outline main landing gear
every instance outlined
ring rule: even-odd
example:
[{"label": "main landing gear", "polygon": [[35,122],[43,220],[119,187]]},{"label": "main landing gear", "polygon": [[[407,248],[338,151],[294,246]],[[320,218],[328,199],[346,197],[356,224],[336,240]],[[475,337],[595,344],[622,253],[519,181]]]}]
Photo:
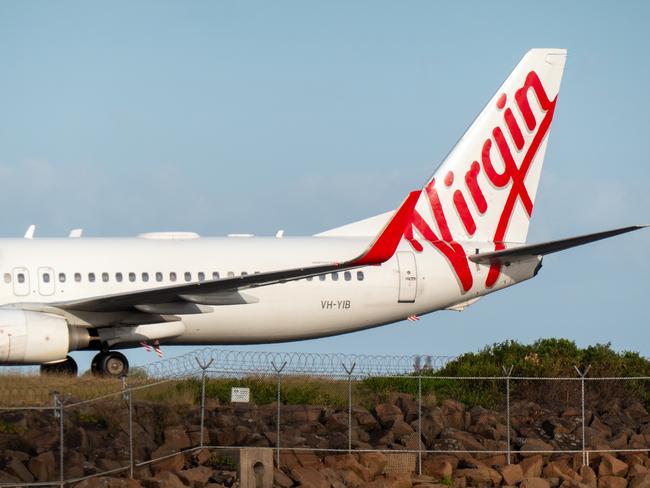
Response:
[{"label": "main landing gear", "polygon": [[44,364],[40,365],[40,370],[41,374],[50,375],[56,375],[77,376],[78,371],[78,367],[76,362],[71,356],[67,356],[65,360],[56,363]]},{"label": "main landing gear", "polygon": [[93,374],[100,376],[117,378],[128,375],[129,365],[127,358],[119,352],[115,351],[102,351],[94,357],[91,363],[91,370]]}]

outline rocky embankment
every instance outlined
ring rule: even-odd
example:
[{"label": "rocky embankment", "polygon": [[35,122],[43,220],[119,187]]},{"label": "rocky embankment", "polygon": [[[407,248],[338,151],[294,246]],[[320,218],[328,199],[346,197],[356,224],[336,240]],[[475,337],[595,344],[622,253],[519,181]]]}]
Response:
[{"label": "rocky embankment", "polygon": [[[582,443],[582,411],[576,407],[553,411],[529,402],[512,402],[511,432],[512,464],[507,464],[505,455],[486,451],[506,451],[508,432],[504,414],[479,407],[470,408],[449,399],[438,404],[430,397],[423,406],[420,424],[417,403],[410,395],[400,394],[369,409],[356,406],[352,412],[352,449],[380,449],[388,452],[337,453],[328,450],[348,448],[348,409],[294,405],[281,407],[281,447],[310,448],[314,451],[282,451],[280,466],[274,469],[274,486],[363,487],[519,486],[523,488],[559,487],[650,488],[650,459],[647,452],[630,451],[650,448],[650,416],[641,403],[622,405],[613,400],[604,409],[586,410],[585,442],[588,448],[603,451],[590,453],[584,466],[581,453],[561,454],[558,450],[580,450]],[[133,449],[136,462],[167,456],[164,460],[136,469],[135,480],[101,477],[79,482],[78,486],[120,486],[154,488],[172,487],[213,488],[238,485],[235,460],[227,450],[206,449],[173,455],[180,450],[198,445],[200,434],[200,411],[195,407],[135,402],[133,408]],[[103,401],[65,411],[65,479],[79,478],[128,465],[129,423],[124,403]],[[0,415],[0,483],[39,482],[58,480],[59,426],[52,413],[17,411]],[[205,445],[272,447],[276,441],[277,406],[207,404],[204,432]],[[411,451],[421,449],[446,452],[422,454],[421,476],[417,474],[417,455]]]}]

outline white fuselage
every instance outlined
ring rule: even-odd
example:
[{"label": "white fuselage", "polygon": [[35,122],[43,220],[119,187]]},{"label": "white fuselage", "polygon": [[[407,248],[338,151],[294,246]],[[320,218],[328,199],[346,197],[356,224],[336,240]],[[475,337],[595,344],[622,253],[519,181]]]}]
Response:
[{"label": "white fuselage", "polygon": [[[209,312],[180,316],[183,327],[179,334],[165,339],[168,344],[247,344],[299,340],[339,334],[389,323],[453,306],[532,277],[541,258],[516,263],[504,269],[495,285],[487,289],[484,284],[489,266],[470,264],[474,285],[464,293],[446,258],[433,247],[424,242],[424,252],[415,252],[409,243],[403,240],[394,256],[385,264],[242,290],[252,303],[212,306]],[[230,237],[224,238],[168,239],[130,238],[0,239],[0,304],[45,304],[175,285],[235,275],[307,266],[325,262],[339,262],[358,254],[369,244],[368,238],[322,237],[288,238]],[[474,242],[466,250],[468,255],[480,250],[493,250],[492,244],[481,246]]]}]

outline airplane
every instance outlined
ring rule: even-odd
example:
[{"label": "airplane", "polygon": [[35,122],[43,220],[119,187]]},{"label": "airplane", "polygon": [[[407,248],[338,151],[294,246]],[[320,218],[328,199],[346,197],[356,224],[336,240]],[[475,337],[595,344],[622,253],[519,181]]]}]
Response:
[{"label": "airplane", "polygon": [[249,344],[302,340],[352,332],[404,320],[417,321],[421,315],[441,310],[462,310],[486,295],[537,276],[545,255],[645,227],[637,225],[539,244],[526,244],[526,240],[566,58],[565,49],[533,49],[526,54],[423,187],[410,193],[396,210],[307,237],[233,235],[208,239],[191,232],[151,232],[132,238],[86,238],[78,228],[66,238],[34,238],[33,226],[23,239],[0,239],[0,365],[40,365],[41,372],[76,375],[79,367],[69,353],[76,350],[97,350],[90,369],[94,374],[117,377],[128,374],[129,361],[118,349],[154,345],[206,345]]}]

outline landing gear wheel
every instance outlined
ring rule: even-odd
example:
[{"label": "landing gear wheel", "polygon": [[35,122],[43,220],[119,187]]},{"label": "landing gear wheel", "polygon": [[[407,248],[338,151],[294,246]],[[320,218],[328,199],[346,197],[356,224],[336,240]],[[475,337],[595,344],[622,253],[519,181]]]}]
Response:
[{"label": "landing gear wheel", "polygon": [[107,351],[97,354],[93,359],[91,365],[91,371],[95,374],[101,376],[117,378],[128,375],[129,365],[127,358],[119,352],[115,351]]},{"label": "landing gear wheel", "polygon": [[78,371],[78,367],[75,360],[71,357],[67,355],[66,359],[60,362],[48,364],[41,364],[40,369],[41,374],[48,375],[56,375],[77,376]]}]

